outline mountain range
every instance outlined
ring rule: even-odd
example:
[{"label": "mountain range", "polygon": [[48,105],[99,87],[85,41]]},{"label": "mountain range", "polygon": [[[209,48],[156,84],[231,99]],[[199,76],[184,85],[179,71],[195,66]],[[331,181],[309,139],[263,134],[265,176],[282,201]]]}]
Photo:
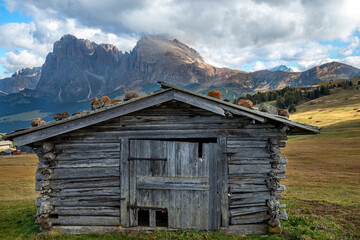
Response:
[{"label": "mountain range", "polygon": [[112,98],[121,98],[126,91],[136,91],[140,93],[151,92],[160,88],[156,81],[163,81],[203,93],[216,89],[222,91],[224,98],[233,99],[243,94],[282,88],[286,86],[296,86],[310,84],[316,82],[350,78],[356,76],[360,76],[360,69],[342,63],[334,62],[315,67],[303,72],[292,72],[292,69],[283,65],[273,69],[253,72],[248,72],[227,68],[219,68],[206,63],[198,52],[177,40],[167,40],[159,37],[149,36],[143,37],[130,52],[122,52],[116,46],[109,44],[99,44],[70,35],[65,35],[58,41],[54,43],[53,51],[47,55],[45,62],[42,67],[27,68],[18,71],[8,78],[0,79],[0,91],[5,92],[0,94],[0,132],[9,131],[9,121],[4,120],[6,116],[34,111],[47,112],[50,120],[52,113],[64,111],[66,107],[76,111],[83,110],[92,97],[107,95]]},{"label": "mountain range", "polygon": [[287,65],[281,65],[274,67],[268,70],[273,71],[277,71],[290,72],[294,72],[292,68],[290,67],[285,66]]}]

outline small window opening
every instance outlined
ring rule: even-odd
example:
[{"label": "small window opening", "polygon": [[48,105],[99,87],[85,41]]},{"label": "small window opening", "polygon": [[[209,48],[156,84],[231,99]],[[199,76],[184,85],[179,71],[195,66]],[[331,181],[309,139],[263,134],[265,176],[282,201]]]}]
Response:
[{"label": "small window opening", "polygon": [[161,211],[156,211],[156,226],[159,227],[168,227],[168,212],[167,210],[163,210]]},{"label": "small window opening", "polygon": [[139,209],[138,212],[138,226],[149,226],[149,210],[145,210]]},{"label": "small window opening", "polygon": [[198,157],[201,158],[202,158],[202,157],[203,153],[202,155],[203,151],[203,144],[200,142],[198,145]]}]

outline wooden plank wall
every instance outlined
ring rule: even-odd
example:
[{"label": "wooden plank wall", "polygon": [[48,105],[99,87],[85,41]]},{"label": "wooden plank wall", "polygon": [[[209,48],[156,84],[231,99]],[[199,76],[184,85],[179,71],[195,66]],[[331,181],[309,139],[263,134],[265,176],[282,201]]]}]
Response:
[{"label": "wooden plank wall", "polygon": [[38,217],[37,222],[40,223],[43,229],[49,229],[52,225],[71,226],[120,226],[120,170],[119,166],[120,160],[120,140],[116,138],[105,138],[100,141],[95,139],[82,140],[78,140],[63,136],[51,139],[52,140],[41,144],[44,146],[49,145],[53,145],[50,151],[44,150],[44,147],[37,149],[39,159],[38,168],[36,174],[36,188],[39,192],[41,196],[37,199],[38,213]]},{"label": "wooden plank wall", "polygon": [[285,143],[280,141],[286,139],[285,129],[273,128],[273,130],[258,129],[257,136],[248,137],[244,137],[240,135],[232,135],[227,137],[228,186],[229,192],[229,204],[230,232],[243,232],[247,229],[252,229],[253,233],[262,233],[264,234],[268,232],[268,222],[273,223],[273,227],[280,228],[280,219],[286,218],[286,211],[280,209],[286,207],[279,204],[278,199],[282,198],[280,192],[286,190],[284,186],[280,185],[279,180],[286,177],[286,158],[281,158],[280,147],[285,147]]},{"label": "wooden plank wall", "polygon": [[[121,117],[110,120],[49,139],[45,145],[55,145],[49,151],[42,143],[38,143],[39,164],[36,176],[36,188],[40,193],[37,203],[39,208],[37,222],[41,224],[43,229],[49,229],[52,225],[73,231],[78,228],[91,229],[96,226],[102,229],[113,226],[129,227],[127,206],[128,202],[128,163],[129,139],[177,139],[200,138],[217,138],[221,149],[220,157],[226,165],[220,166],[218,185],[221,192],[219,213],[221,212],[223,227],[234,226],[240,226],[239,229],[252,229],[258,233],[269,219],[274,219],[274,215],[269,213],[269,201],[272,197],[279,198],[281,190],[275,179],[285,177],[285,160],[280,158],[276,149],[282,146],[281,140],[286,139],[286,132],[272,123],[256,123],[245,117],[236,117],[229,119],[192,106],[175,102],[170,102]],[[273,191],[270,188],[271,182],[275,182],[277,189]],[[249,228],[244,227],[249,224]]]}]

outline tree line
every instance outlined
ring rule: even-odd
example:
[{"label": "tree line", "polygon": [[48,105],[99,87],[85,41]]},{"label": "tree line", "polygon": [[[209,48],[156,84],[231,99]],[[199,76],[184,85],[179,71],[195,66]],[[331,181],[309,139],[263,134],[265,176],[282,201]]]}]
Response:
[{"label": "tree line", "polygon": [[335,87],[331,85],[332,86],[322,86],[318,89],[310,91],[302,91],[295,87],[286,87],[282,89],[265,92],[258,92],[252,95],[248,94],[244,97],[240,97],[235,101],[237,102],[241,99],[246,99],[250,100],[255,104],[259,104],[263,102],[272,101],[276,100],[276,107],[283,109],[287,109],[291,112],[296,111],[296,105],[303,101],[315,99],[330,94],[330,89]]}]

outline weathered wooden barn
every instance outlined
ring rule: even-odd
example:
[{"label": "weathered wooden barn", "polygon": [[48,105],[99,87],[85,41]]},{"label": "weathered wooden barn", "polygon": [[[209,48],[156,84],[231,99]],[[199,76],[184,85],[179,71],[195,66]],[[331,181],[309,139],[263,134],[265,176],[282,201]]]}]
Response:
[{"label": "weathered wooden barn", "polygon": [[240,233],[245,234],[275,232],[280,230],[280,219],[286,219],[285,206],[279,203],[284,186],[278,181],[285,177],[287,159],[281,157],[280,148],[285,146],[284,142],[289,134],[319,134],[319,128],[290,120],[286,118],[243,107],[161,82],[162,90],[124,102],[116,103],[100,109],[8,134],[7,139],[13,140],[17,146],[22,145],[32,146],[40,158],[36,175],[36,189],[41,194],[37,200],[38,212],[37,221],[43,229],[72,233],[117,231],[127,229],[178,229],[225,230],[231,233]]}]

